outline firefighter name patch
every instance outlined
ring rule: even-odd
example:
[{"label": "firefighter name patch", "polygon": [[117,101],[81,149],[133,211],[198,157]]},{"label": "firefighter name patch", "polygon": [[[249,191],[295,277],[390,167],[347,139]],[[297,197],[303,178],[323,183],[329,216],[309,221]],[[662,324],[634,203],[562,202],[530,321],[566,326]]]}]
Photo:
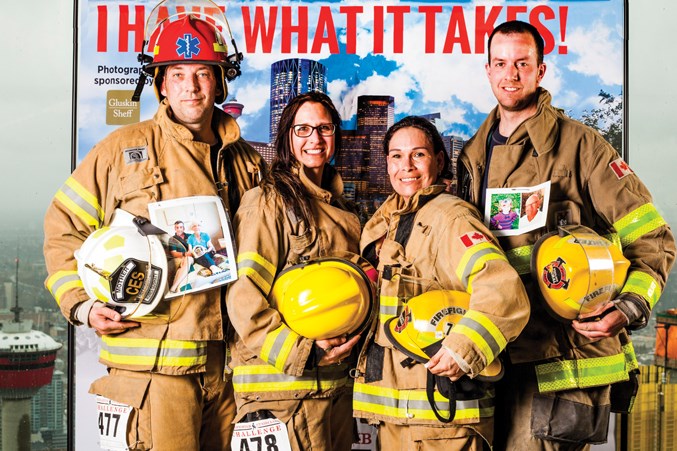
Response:
[{"label": "firefighter name patch", "polygon": [[465,247],[469,248],[475,245],[485,242],[490,242],[490,239],[485,235],[479,232],[471,232],[463,235],[459,238]]},{"label": "firefighter name patch", "polygon": [[625,177],[634,173],[628,165],[622,158],[618,158],[610,163],[609,166],[619,180]]}]

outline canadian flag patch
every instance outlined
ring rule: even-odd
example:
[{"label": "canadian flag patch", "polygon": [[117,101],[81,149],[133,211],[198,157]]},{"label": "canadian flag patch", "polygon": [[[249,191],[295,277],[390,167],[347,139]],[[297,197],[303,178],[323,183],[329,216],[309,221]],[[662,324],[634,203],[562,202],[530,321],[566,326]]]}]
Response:
[{"label": "canadian flag patch", "polygon": [[626,176],[634,173],[628,165],[622,158],[618,158],[610,163],[609,166],[611,168],[618,179],[622,179]]},{"label": "canadian flag patch", "polygon": [[485,235],[479,232],[472,232],[461,236],[460,239],[463,244],[467,249],[475,245],[479,244],[483,242],[490,242],[489,238]]}]

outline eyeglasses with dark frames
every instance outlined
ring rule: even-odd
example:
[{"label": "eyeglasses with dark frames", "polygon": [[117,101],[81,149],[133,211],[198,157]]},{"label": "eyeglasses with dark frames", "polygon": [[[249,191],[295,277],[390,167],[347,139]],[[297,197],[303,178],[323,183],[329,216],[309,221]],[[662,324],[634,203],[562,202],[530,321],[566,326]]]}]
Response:
[{"label": "eyeglasses with dark frames", "polygon": [[333,136],[336,130],[336,125],[332,123],[327,123],[325,124],[321,124],[317,126],[313,126],[306,124],[301,124],[293,125],[292,128],[295,135],[299,137],[304,138],[310,137],[316,129],[321,136]]}]

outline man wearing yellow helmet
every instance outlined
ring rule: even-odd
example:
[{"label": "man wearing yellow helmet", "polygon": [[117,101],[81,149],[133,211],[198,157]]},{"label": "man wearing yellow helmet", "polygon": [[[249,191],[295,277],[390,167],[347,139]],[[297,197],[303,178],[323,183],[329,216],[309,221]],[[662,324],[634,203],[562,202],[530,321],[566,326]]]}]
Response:
[{"label": "man wearing yellow helmet", "polygon": [[108,367],[109,374],[95,382],[89,390],[133,411],[116,437],[106,436],[122,449],[190,450],[205,449],[229,449],[235,407],[230,379],[226,373],[224,340],[227,319],[218,290],[202,291],[160,302],[150,316],[127,321],[116,311],[87,296],[72,257],[88,235],[109,224],[116,207],[147,219],[149,203],[195,196],[219,196],[232,216],[244,191],[253,187],[263,164],[261,157],[242,139],[236,121],[213,105],[226,97],[226,75],[233,66],[220,32],[204,18],[183,14],[160,23],[158,30],[154,59],[143,68],[152,73],[160,105],[153,119],[118,129],[97,144],[56,194],[45,216],[45,258],[49,275],[46,284],[71,324],[92,327],[102,338],[100,361]]},{"label": "man wearing yellow helmet", "polygon": [[[500,237],[499,241],[511,263],[522,276],[530,298],[532,311],[530,320],[520,337],[506,348],[511,362],[504,378],[497,386],[497,449],[542,450],[584,450],[592,444],[606,441],[610,411],[627,412],[631,404],[638,365],[626,330],[644,327],[666,281],[675,258],[675,243],[671,231],[653,204],[648,190],[617,153],[597,132],[569,118],[551,105],[551,94],[539,86],[546,72],[543,56],[543,39],[535,27],[519,20],[498,25],[489,38],[486,72],[498,104],[463,150],[459,158],[459,187],[461,196],[482,208],[496,189],[517,190],[526,194],[538,187],[547,187],[550,199],[541,206],[545,219],[544,226]],[[563,228],[562,242],[574,244],[581,239],[569,226],[584,226],[620,246],[630,265],[619,295],[588,314],[572,322],[555,319],[546,310],[535,280],[530,277],[532,255],[540,237]],[[564,291],[576,289],[591,298],[608,289],[604,287],[589,293],[569,279],[567,258],[559,253],[544,264],[539,275],[551,285],[551,290],[561,290],[560,300],[568,298]],[[607,256],[596,260],[605,264],[601,268],[614,268],[616,259],[607,251]],[[575,299],[570,303],[577,308],[585,303]],[[575,236],[566,238],[566,229]],[[594,247],[604,250],[607,244]]]}]

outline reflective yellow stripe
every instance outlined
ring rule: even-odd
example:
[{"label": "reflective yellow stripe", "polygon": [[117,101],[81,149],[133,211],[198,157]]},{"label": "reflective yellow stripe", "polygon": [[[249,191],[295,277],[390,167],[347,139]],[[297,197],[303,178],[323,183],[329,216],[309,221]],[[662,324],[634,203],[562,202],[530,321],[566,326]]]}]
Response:
[{"label": "reflective yellow stripe", "polygon": [[512,249],[505,252],[507,258],[511,265],[516,271],[518,274],[523,275],[530,274],[531,270],[531,257],[533,249],[533,245],[528,245]]},{"label": "reflective yellow stripe", "polygon": [[628,292],[637,294],[649,302],[651,309],[655,306],[661,295],[661,291],[659,283],[654,278],[648,274],[640,271],[631,271],[626,280],[621,292]]},{"label": "reflective yellow stripe", "polygon": [[[233,386],[235,391],[239,393],[254,393],[288,391],[312,391],[333,389],[347,386],[351,379],[346,375],[347,364],[337,366],[319,367],[317,371],[305,371],[301,377],[297,377],[286,374],[269,365],[253,365],[235,366],[233,373]],[[318,378],[320,384],[318,388]]]},{"label": "reflective yellow stripe", "polygon": [[456,270],[456,274],[466,288],[468,293],[472,294],[472,281],[476,274],[480,272],[485,266],[488,261],[495,260],[507,260],[504,255],[493,243],[485,242],[473,246],[466,251],[462,257]]},{"label": "reflective yellow stripe", "polygon": [[267,295],[270,291],[276,272],[276,267],[260,255],[254,252],[244,252],[237,255],[238,273],[238,277],[247,277],[255,283],[263,293]]},{"label": "reflective yellow stripe", "polygon": [[54,197],[65,206],[70,211],[83,221],[87,225],[98,228],[102,225],[104,213],[96,197],[88,191],[78,182],[73,177],[69,177]]},{"label": "reflective yellow stripe", "polygon": [[628,372],[639,369],[639,363],[638,363],[632,342],[629,342],[623,346],[623,350],[625,358],[627,368]]},{"label": "reflective yellow stripe", "polygon": [[506,346],[507,341],[496,325],[491,322],[492,321],[479,311],[469,310],[461,319],[457,325],[452,329],[452,333],[462,334],[467,337],[478,347],[480,351],[485,357],[487,362],[491,363]]},{"label": "reflective yellow stripe", "polygon": [[602,236],[608,240],[615,246],[619,249],[622,250],[622,245],[620,237],[618,233],[610,233]]},{"label": "reflective yellow stripe", "polygon": [[105,361],[121,365],[137,366],[147,368],[178,367],[192,367],[206,364],[207,343],[190,341],[127,338],[104,335],[102,339],[102,347],[100,353],[100,358]]},{"label": "reflective yellow stripe", "polygon": [[281,324],[278,328],[267,334],[262,347],[260,355],[261,359],[269,363],[281,371],[283,370],[286,362],[292,350],[294,345],[300,336],[285,325]]},{"label": "reflective yellow stripe", "polygon": [[83,284],[77,272],[78,271],[58,271],[48,278],[46,285],[48,289],[56,301],[60,306],[63,295],[68,291],[75,288],[83,288]]},{"label": "reflective yellow stripe", "polygon": [[[406,420],[414,423],[419,420],[438,421],[428,401],[426,391],[422,389],[418,390],[401,390],[355,382],[353,397],[353,410],[366,412],[382,416]],[[455,420],[479,421],[480,417],[484,418],[493,416],[494,410],[493,398],[488,397],[480,400],[457,401]],[[438,409],[442,416],[448,416],[449,412],[446,408],[448,400],[435,391],[434,398]]]},{"label": "reflective yellow stripe", "polygon": [[394,296],[385,296],[381,295],[379,299],[380,299],[379,312],[379,321],[384,324],[389,318],[395,317],[399,315],[400,302],[398,297]]},{"label": "reflective yellow stripe", "polygon": [[630,369],[626,363],[626,356],[625,352],[611,356],[574,360],[559,361],[542,364],[536,366],[539,390],[542,393],[579,388],[584,388],[608,385],[616,382],[628,380],[628,373]]},{"label": "reflective yellow stripe", "polygon": [[613,224],[620,236],[623,247],[627,246],[643,235],[652,231],[666,224],[666,222],[658,212],[653,204],[649,203],[636,209]]}]

